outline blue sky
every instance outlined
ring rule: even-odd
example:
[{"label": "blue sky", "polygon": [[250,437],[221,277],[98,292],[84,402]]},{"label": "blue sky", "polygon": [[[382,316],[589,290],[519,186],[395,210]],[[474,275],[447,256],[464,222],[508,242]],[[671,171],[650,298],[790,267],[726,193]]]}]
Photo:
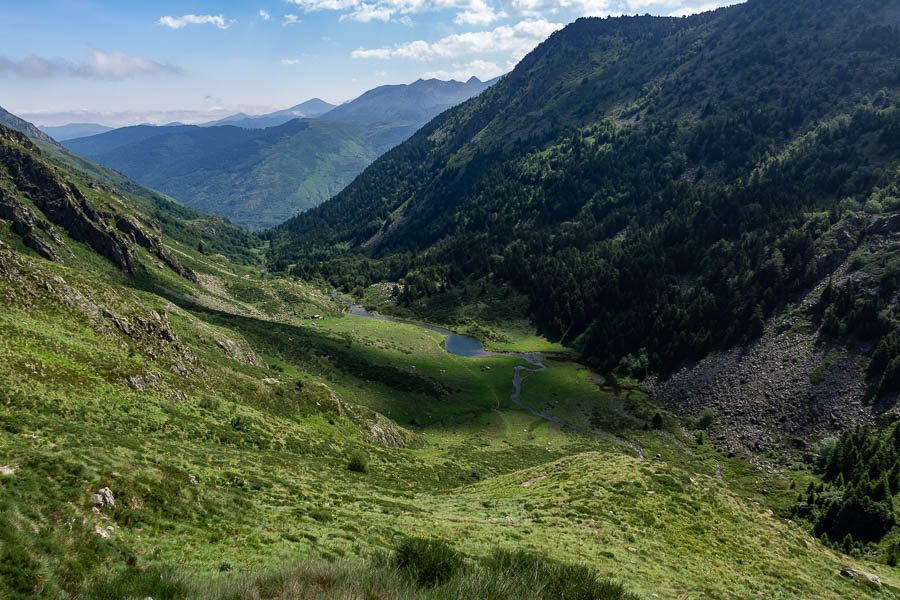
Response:
[{"label": "blue sky", "polygon": [[410,82],[422,77],[465,79],[474,75],[484,80],[510,70],[518,60],[555,30],[581,16],[629,14],[681,15],[716,8],[736,0],[309,0],[212,1],[10,0],[0,3],[0,105],[38,124],[53,125],[79,121],[100,122],[115,126],[144,122],[198,122],[240,111],[259,115],[316,97],[338,104],[378,85]]}]

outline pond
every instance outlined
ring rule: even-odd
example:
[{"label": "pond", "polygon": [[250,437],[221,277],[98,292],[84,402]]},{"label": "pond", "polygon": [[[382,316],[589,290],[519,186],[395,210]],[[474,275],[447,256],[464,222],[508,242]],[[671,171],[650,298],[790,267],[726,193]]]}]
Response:
[{"label": "pond", "polygon": [[444,349],[448,352],[457,356],[469,358],[483,358],[491,355],[484,347],[481,341],[470,336],[465,336],[440,327],[402,319],[387,317],[370,313],[361,305],[340,295],[335,288],[332,292],[333,297],[349,305],[349,311],[351,315],[384,321],[407,324],[437,332],[445,336]]}]

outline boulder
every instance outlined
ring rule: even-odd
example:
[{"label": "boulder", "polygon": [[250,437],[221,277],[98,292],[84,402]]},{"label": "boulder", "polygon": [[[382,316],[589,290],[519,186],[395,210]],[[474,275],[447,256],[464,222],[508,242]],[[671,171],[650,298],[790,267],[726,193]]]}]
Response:
[{"label": "boulder", "polygon": [[876,590],[881,590],[882,585],[878,576],[851,568],[848,567],[843,569],[839,574],[844,577],[867,586]]},{"label": "boulder", "polygon": [[90,497],[95,507],[115,506],[115,499],[113,494],[109,487],[104,487]]}]

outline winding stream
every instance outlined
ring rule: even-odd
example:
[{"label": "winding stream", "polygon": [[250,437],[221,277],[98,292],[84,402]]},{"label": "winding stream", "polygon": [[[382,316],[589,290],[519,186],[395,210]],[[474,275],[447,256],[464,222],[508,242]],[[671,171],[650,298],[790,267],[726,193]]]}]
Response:
[{"label": "winding stream", "polygon": [[539,411],[523,403],[520,398],[522,383],[525,377],[521,372],[538,373],[548,369],[540,355],[533,353],[511,353],[486,351],[481,341],[475,338],[459,334],[444,328],[412,321],[371,314],[361,305],[340,295],[334,288],[331,296],[349,305],[350,315],[390,322],[411,325],[436,332],[445,336],[443,347],[449,353],[466,358],[482,358],[499,355],[519,357],[529,363],[532,368],[521,365],[515,367],[512,382],[514,391],[510,399],[518,406],[536,416],[548,421],[553,422],[583,434],[630,448],[642,459],[645,458],[641,448],[635,444],[616,437],[584,430],[556,416]]}]

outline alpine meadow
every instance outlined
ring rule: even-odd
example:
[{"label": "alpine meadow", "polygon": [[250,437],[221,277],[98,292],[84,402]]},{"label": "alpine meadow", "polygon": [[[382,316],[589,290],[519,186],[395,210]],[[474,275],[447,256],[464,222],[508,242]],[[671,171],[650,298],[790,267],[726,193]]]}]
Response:
[{"label": "alpine meadow", "polygon": [[52,0],[0,7],[0,275],[0,598],[31,600],[408,600],[900,599],[900,0],[753,0],[696,5],[678,0],[369,2],[200,0],[128,6]]}]

